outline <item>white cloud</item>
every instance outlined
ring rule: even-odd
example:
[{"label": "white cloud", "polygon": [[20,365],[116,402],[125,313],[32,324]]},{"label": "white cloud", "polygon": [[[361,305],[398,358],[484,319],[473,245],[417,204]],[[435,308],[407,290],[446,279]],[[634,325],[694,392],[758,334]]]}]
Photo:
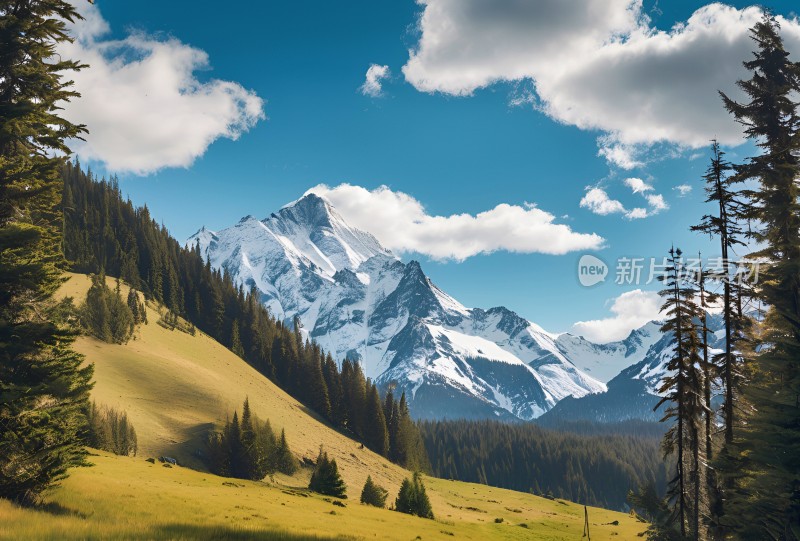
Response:
[{"label": "white cloud", "polygon": [[589,187],[580,202],[580,207],[587,209],[595,214],[601,215],[620,214],[630,220],[647,218],[669,208],[662,195],[658,194],[647,194],[642,192],[654,189],[638,178],[630,178],[623,181],[636,193],[641,193],[647,201],[649,209],[639,207],[628,210],[623,203],[615,199],[611,199],[604,189],[597,187]]},{"label": "white cloud", "polygon": [[606,215],[626,212],[625,208],[621,202],[616,200],[610,199],[607,193],[601,188],[594,187],[587,190],[580,202],[580,206],[588,209],[592,212],[599,215]]},{"label": "white cloud", "polygon": [[343,184],[335,187],[320,185],[308,190],[328,200],[349,223],[376,236],[383,245],[397,252],[415,252],[443,260],[450,259],[461,261],[471,256],[499,251],[561,255],[573,251],[601,248],[605,240],[598,235],[574,232],[568,225],[554,223],[555,217],[531,204],[523,206],[503,204],[475,215],[465,213],[446,216],[429,215],[419,201],[407,194],[382,186],[371,191],[359,186]]},{"label": "white cloud", "polygon": [[641,145],[623,144],[616,141],[613,137],[607,136],[602,136],[598,138],[598,155],[604,158],[610,163],[624,170],[629,170],[646,165],[641,157],[645,152]]},{"label": "white cloud", "polygon": [[[598,139],[599,153],[612,163],[627,170],[642,164],[651,145],[665,143],[681,149],[705,147],[713,137],[728,146],[742,142],[742,129],[721,106],[718,89],[738,98],[742,95],[734,82],[748,76],[741,62],[750,58],[754,45],[747,31],[762,15],[757,7],[738,9],[715,2],[697,9],[686,21],[665,32],[654,28],[643,11],[641,0],[544,0],[533,2],[518,0],[417,0],[425,8],[419,21],[420,38],[403,69],[406,79],[419,90],[464,96],[500,81],[533,81],[538,99],[535,106],[559,122],[604,133]],[[800,21],[778,17],[787,49],[800,55]]]},{"label": "white cloud", "polygon": [[635,193],[643,193],[647,191],[652,191],[653,187],[641,179],[633,177],[635,178],[628,178],[624,180],[624,184],[628,186]]},{"label": "white cloud", "polygon": [[389,67],[386,65],[371,64],[366,73],[364,84],[361,85],[360,90],[364,95],[372,97],[379,97],[383,94],[382,87],[382,81],[390,75]]},{"label": "white cloud", "polygon": [[626,217],[630,220],[648,218],[649,214],[646,208],[637,207],[626,213]]},{"label": "white cloud", "polygon": [[82,97],[66,104],[64,114],[71,121],[87,125],[90,132],[84,141],[71,141],[72,148],[82,159],[101,161],[110,171],[149,174],[165,167],[188,167],[205,152],[211,143],[220,138],[236,139],[264,117],[263,100],[237,83],[213,79],[202,83],[194,73],[209,67],[207,53],[172,38],[156,38],[140,32],[131,33],[121,40],[104,39],[110,28],[97,7],[86,2],[75,3],[86,19],[72,25],[71,30],[76,39],[74,43],[60,45],[57,52],[64,57],[78,60],[91,66],[71,76]]},{"label": "white cloud", "polygon": [[613,299],[610,308],[611,316],[603,319],[576,322],[573,326],[571,332],[583,336],[592,342],[605,343],[625,339],[632,330],[639,328],[649,322],[661,318],[660,308],[662,303],[659,296],[656,292],[637,289],[623,293]]},{"label": "white cloud", "polygon": [[651,209],[651,213],[656,213],[668,209],[669,207],[665,201],[663,195],[659,194],[646,194],[645,197]]},{"label": "white cloud", "polygon": [[685,184],[680,184],[682,185],[675,186],[672,190],[677,190],[679,193],[679,197],[684,197],[689,194],[692,190],[692,186]]}]

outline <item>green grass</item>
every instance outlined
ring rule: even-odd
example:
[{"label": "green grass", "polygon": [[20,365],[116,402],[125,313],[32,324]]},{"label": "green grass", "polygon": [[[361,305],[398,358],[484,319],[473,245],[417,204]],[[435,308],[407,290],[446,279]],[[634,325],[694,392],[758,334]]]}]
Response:
[{"label": "green grass", "polygon": [[[226,479],[182,467],[165,468],[160,463],[150,464],[144,458],[121,457],[99,453],[91,457],[94,467],[78,469],[48,496],[49,508],[42,510],[21,509],[0,500],[0,539],[318,539],[344,538],[413,540],[418,536],[423,539],[455,538],[476,540],[501,539],[577,540],[582,535],[583,507],[490,487],[426,478],[430,493],[434,491],[442,503],[436,510],[437,520],[429,520],[363,505],[350,498],[343,509],[301,488],[269,483]],[[591,508],[592,539],[634,539],[644,526],[627,515]],[[620,520],[620,526],[609,525],[614,520]],[[494,523],[501,516],[503,523]]]},{"label": "green grass", "polygon": [[[389,490],[392,503],[403,478],[411,474],[361,446],[317,419],[303,406],[265,379],[225,348],[201,333],[194,336],[156,326],[157,306],[148,306],[150,324],[139,329],[136,339],[121,347],[82,337],[75,345],[96,367],[94,398],[100,403],[126,410],[139,435],[139,457],[118,457],[102,453],[92,457],[93,467],[73,470],[70,477],[48,495],[43,510],[22,509],[0,500],[0,539],[350,539],[495,539],[580,540],[584,518],[583,506],[497,488],[425,477],[425,481],[437,520],[433,521],[357,504],[357,499],[367,475]],[[273,427],[286,429],[288,441],[298,457],[316,457],[320,443],[338,463],[351,498],[344,509],[304,490],[310,472],[303,470],[293,477],[280,476],[262,483],[219,478],[204,471],[194,452],[202,447],[202,437],[210,426],[224,422],[225,415],[240,404],[246,394],[256,415],[270,419]],[[592,539],[636,539],[646,526],[623,513],[590,508]],[[63,287],[63,293],[82,299],[89,285],[87,277],[76,275]],[[167,468],[144,459],[161,455],[173,456],[197,470],[181,467]]]}]

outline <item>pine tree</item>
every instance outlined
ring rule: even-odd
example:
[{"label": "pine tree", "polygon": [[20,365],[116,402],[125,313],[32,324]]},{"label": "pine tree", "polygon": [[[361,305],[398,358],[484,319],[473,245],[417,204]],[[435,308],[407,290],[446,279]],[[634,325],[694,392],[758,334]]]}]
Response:
[{"label": "pine tree", "polygon": [[70,3],[58,0],[6,2],[0,22],[0,32],[3,36],[0,60],[0,102],[3,108],[0,117],[0,496],[24,503],[35,502],[43,491],[67,475],[68,468],[85,464],[84,436],[92,367],[82,367],[82,357],[70,350],[75,334],[63,324],[53,321],[53,294],[63,281],[61,274],[63,262],[61,228],[64,220],[61,204],[62,184],[58,173],[70,151],[64,142],[85,132],[84,127],[70,123],[59,116],[59,104],[78,96],[62,78],[63,73],[83,67],[56,54],[56,44],[70,40],[64,23],[80,17]]},{"label": "pine tree", "polygon": [[238,320],[234,320],[232,324],[231,335],[231,350],[233,353],[241,358],[244,358],[244,349],[241,342],[240,336],[239,325]]},{"label": "pine tree", "polygon": [[132,315],[134,324],[135,325],[141,324],[143,320],[142,314],[140,312],[140,307],[141,307],[138,296],[136,292],[133,288],[130,288],[127,298],[127,305]]},{"label": "pine tree", "polygon": [[757,48],[753,59],[743,64],[753,77],[737,83],[750,102],[740,103],[722,94],[725,107],[745,129],[745,133],[760,149],[759,154],[737,168],[737,175],[742,181],[756,181],[759,188],[745,192],[750,202],[749,215],[758,224],[752,235],[762,248],[751,257],[766,259],[766,265],[762,267],[757,288],[760,297],[770,308],[765,320],[765,346],[758,350],[754,373],[745,391],[745,397],[753,406],[753,413],[747,421],[741,442],[734,441],[731,452],[738,458],[727,466],[728,474],[746,476],[734,491],[728,491],[725,513],[725,524],[738,531],[742,539],[800,539],[800,267],[800,186],[800,117],[796,100],[800,87],[800,64],[791,61],[782,41],[779,24],[771,14],[766,13],[750,32]]},{"label": "pine tree", "polygon": [[402,482],[396,499],[394,507],[396,511],[408,514],[414,514],[416,507],[416,495],[412,481],[406,477]]},{"label": "pine tree", "polygon": [[244,478],[243,467],[243,453],[241,435],[241,429],[238,416],[238,412],[234,411],[233,417],[227,429],[225,440],[229,448],[228,451],[230,458],[229,462],[230,466],[230,472],[233,477]]},{"label": "pine tree", "polygon": [[384,508],[388,494],[388,492],[382,487],[373,482],[369,474],[361,493],[360,502],[363,504]]},{"label": "pine tree", "polygon": [[89,289],[86,300],[80,309],[81,321],[84,327],[91,335],[100,340],[111,343],[122,344],[127,342],[133,334],[134,326],[134,320],[132,312],[127,303],[123,301],[118,287],[113,291],[106,285],[105,275],[92,275],[92,284]]},{"label": "pine tree", "polygon": [[367,385],[366,407],[364,413],[365,422],[364,433],[365,445],[375,452],[383,456],[387,456],[389,443],[387,427],[382,404],[376,386],[372,382],[368,382]]},{"label": "pine tree", "polygon": [[309,365],[308,380],[306,384],[309,396],[309,405],[318,413],[326,418],[330,418],[331,414],[331,406],[329,398],[328,390],[323,373],[322,366],[319,359],[312,358],[308,361]]},{"label": "pine tree", "polygon": [[426,491],[422,478],[421,473],[417,471],[413,475],[413,483],[416,494],[416,514],[421,517],[432,519],[434,518],[432,507],[428,497]]},{"label": "pine tree", "polygon": [[309,485],[309,489],[315,492],[326,495],[342,498],[346,498],[346,486],[338,472],[338,467],[335,459],[329,459],[327,454],[320,446],[320,451],[316,463],[314,472],[312,474]]},{"label": "pine tree", "polygon": [[249,404],[249,399],[245,398],[243,405],[243,411],[240,424],[240,438],[242,453],[241,473],[243,478],[254,480],[258,480],[260,452],[256,445],[256,435],[252,415]]},{"label": "pine tree", "polygon": [[387,391],[384,403],[384,415],[386,422],[389,444],[389,458],[394,462],[399,463],[398,458],[399,415],[399,410],[398,405],[394,398],[393,388],[390,387]]},{"label": "pine tree", "polygon": [[395,510],[403,513],[415,515],[425,518],[433,519],[434,517],[431,505],[426,493],[424,485],[419,472],[415,472],[411,479],[404,479],[395,502]]},{"label": "pine tree", "polygon": [[291,475],[295,473],[297,469],[297,462],[295,458],[291,453],[286,439],[285,430],[281,429],[281,433],[275,453],[275,467],[277,471],[287,475]]},{"label": "pine tree", "polygon": [[658,393],[663,397],[655,408],[669,402],[663,420],[675,420],[664,436],[663,448],[665,457],[675,454],[676,461],[676,473],[670,485],[668,496],[673,508],[672,523],[664,526],[670,529],[677,528],[683,538],[699,539],[702,535],[700,526],[701,518],[701,504],[705,499],[704,487],[706,478],[702,475],[701,429],[702,420],[706,412],[703,397],[703,379],[699,367],[702,362],[696,324],[700,315],[695,300],[695,289],[685,282],[686,269],[682,262],[682,252],[671,247],[663,281],[666,286],[660,293],[664,301],[662,310],[666,315],[666,321],[660,330],[673,336],[674,350],[667,366],[669,371],[662,380]]},{"label": "pine tree", "polygon": [[700,224],[693,226],[691,230],[705,233],[712,237],[718,237],[720,244],[722,269],[719,278],[723,285],[723,309],[722,313],[725,330],[725,348],[723,354],[713,362],[719,365],[724,382],[725,398],[723,409],[725,420],[725,442],[730,445],[733,441],[736,421],[734,404],[741,380],[741,358],[736,354],[735,345],[742,338],[736,331],[741,328],[740,316],[736,309],[735,294],[733,288],[733,269],[729,254],[739,246],[744,246],[742,225],[738,221],[745,212],[745,205],[734,186],[742,181],[740,176],[731,174],[733,166],[723,158],[725,154],[720,148],[718,143],[715,139],[712,144],[712,157],[711,162],[703,178],[706,183],[706,202],[717,204],[717,213],[703,216]]}]

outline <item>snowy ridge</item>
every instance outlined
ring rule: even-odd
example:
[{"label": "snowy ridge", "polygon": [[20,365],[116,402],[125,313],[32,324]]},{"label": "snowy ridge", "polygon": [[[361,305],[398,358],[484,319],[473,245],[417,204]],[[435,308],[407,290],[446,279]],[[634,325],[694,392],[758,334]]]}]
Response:
[{"label": "snowy ridge", "polygon": [[383,386],[393,385],[408,393],[410,409],[418,417],[491,417],[531,419],[543,414],[565,397],[605,392],[606,372],[597,369],[600,364],[620,365],[625,362],[622,348],[605,352],[591,348],[601,348],[582,339],[550,333],[505,308],[467,308],[430,281],[417,261],[401,262],[372,235],[349,226],[327,201],[310,193],[261,221],[249,215],[233,226],[217,232],[202,228],[186,241],[187,246],[198,246],[213,267],[227,270],[237,284],[258,289],[262,301],[275,316],[290,324],[296,314],[301,320],[304,333],[340,361],[347,357],[360,361],[367,375]]}]

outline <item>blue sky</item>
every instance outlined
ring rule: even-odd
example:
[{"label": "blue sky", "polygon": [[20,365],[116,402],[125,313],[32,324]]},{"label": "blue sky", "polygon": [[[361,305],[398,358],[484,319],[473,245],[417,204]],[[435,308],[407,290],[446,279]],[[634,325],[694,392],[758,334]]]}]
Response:
[{"label": "blue sky", "polygon": [[[532,203],[577,236],[595,234],[605,240],[591,249],[564,249],[561,255],[544,254],[549,228],[538,242],[510,244],[502,238],[516,235],[511,217],[480,239],[488,253],[442,258],[442,241],[390,239],[406,259],[418,258],[434,282],[468,306],[507,306],[551,331],[569,331],[576,321],[601,320],[598,324],[576,328],[600,338],[622,333],[653,310],[652,294],[625,294],[637,287],[607,282],[588,289],[578,285],[576,263],[583,253],[595,253],[613,267],[620,256],[661,257],[673,243],[690,252],[716,253],[707,240],[687,231],[704,212],[701,178],[709,157],[704,141],[720,136],[733,161],[751,152],[721,108],[714,89],[731,91],[748,43],[744,30],[755,14],[741,1],[728,8],[691,1],[635,4],[627,0],[595,0],[577,4],[590,13],[565,16],[552,0],[538,2],[467,0],[308,2],[260,2],[246,5],[143,1],[131,4],[99,0],[95,8],[81,6],[89,21],[77,30],[82,37],[69,52],[94,66],[75,80],[85,99],[67,109],[72,119],[87,123],[93,134],[77,152],[98,174],[118,174],[123,191],[138,205],[144,205],[181,240],[203,226],[221,230],[249,213],[262,218],[320,183],[333,188],[344,183],[374,191],[383,185],[419,201],[428,216],[476,215],[504,204],[526,211]],[[787,46],[800,42],[800,32],[789,2],[765,2],[785,20]],[[377,96],[361,90],[369,66],[388,67]],[[451,221],[452,228],[423,233],[467,243],[473,234]],[[615,298],[625,295],[616,308],[639,314],[628,319],[613,312]],[[381,241],[403,227],[387,222]],[[586,199],[592,188],[603,191],[604,201]],[[678,29],[699,9],[707,10],[695,22]],[[697,107],[681,121],[679,104]],[[641,179],[644,191],[634,193],[630,178]],[[619,49],[606,44],[621,32]],[[697,60],[682,72],[682,57]],[[596,33],[604,43],[582,42]],[[682,197],[677,185],[694,188]],[[648,217],[632,218],[635,207]],[[606,48],[596,59],[588,53]],[[354,220],[370,221],[363,213]]]}]

